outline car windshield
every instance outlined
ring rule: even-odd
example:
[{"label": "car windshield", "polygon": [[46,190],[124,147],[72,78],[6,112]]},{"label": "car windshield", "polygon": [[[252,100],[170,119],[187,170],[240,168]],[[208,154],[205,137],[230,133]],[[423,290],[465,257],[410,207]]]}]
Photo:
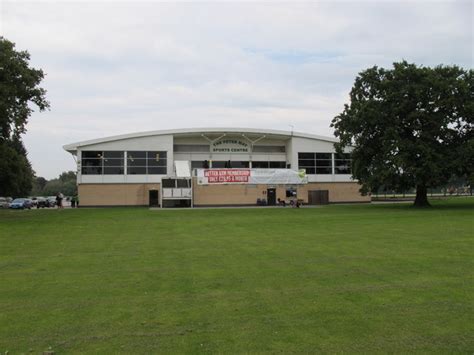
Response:
[{"label": "car windshield", "polygon": [[25,201],[25,199],[23,199],[19,198],[21,199],[16,199],[12,202],[15,203],[21,203]]}]

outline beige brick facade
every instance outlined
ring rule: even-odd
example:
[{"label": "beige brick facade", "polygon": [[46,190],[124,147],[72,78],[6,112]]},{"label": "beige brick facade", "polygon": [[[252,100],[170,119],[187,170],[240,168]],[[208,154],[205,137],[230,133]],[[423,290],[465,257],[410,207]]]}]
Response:
[{"label": "beige brick facade", "polygon": [[149,205],[149,190],[159,190],[161,184],[79,184],[78,189],[80,204],[80,206],[132,206]]},{"label": "beige brick facade", "polygon": [[[159,190],[161,184],[80,184],[78,187],[80,202],[80,206],[145,206],[149,205],[149,190]],[[255,205],[258,198],[263,199],[267,199],[267,188],[276,188],[276,198],[286,200],[286,186],[280,185],[199,185],[194,181],[193,193],[194,197],[193,203],[197,206],[216,205]],[[297,187],[297,197],[307,203],[308,201],[308,191],[313,190],[329,190],[329,203],[348,202],[370,202],[370,196],[362,196],[359,192],[359,184],[352,182],[337,182],[332,183],[310,183]]]}]

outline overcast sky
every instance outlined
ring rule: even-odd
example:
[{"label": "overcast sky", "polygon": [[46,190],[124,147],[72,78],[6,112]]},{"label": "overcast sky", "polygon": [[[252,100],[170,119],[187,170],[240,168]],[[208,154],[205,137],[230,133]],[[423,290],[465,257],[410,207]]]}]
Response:
[{"label": "overcast sky", "polygon": [[24,2],[0,0],[0,34],[17,44],[17,48],[31,53],[31,65],[44,70],[47,75],[42,85],[48,92],[52,110],[32,115],[24,139],[34,168],[38,176],[53,178],[63,171],[75,169],[74,159],[61,148],[68,143],[130,132],[176,128],[229,126],[289,130],[291,124],[296,131],[332,136],[331,119],[342,110],[357,72],[374,65],[389,67],[392,62],[404,59],[422,65],[456,64],[466,68],[473,68],[473,26],[474,10],[471,1],[339,1],[307,2],[224,2],[167,3],[155,1],[134,2]]}]

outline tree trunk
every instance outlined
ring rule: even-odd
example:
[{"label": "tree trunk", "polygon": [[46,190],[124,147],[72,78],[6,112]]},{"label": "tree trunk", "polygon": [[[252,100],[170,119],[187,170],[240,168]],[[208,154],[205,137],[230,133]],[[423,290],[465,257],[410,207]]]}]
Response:
[{"label": "tree trunk", "polygon": [[416,190],[416,196],[414,204],[415,207],[429,207],[431,206],[429,202],[428,201],[427,194],[427,190],[426,186],[422,185],[417,185]]}]

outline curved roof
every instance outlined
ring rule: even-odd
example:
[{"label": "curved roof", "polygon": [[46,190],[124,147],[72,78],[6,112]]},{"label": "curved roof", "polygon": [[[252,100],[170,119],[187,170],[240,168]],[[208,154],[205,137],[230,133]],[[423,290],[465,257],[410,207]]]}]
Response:
[{"label": "curved roof", "polygon": [[76,151],[80,147],[101,143],[144,137],[165,135],[182,136],[197,134],[203,134],[210,133],[214,134],[218,133],[223,134],[228,133],[251,134],[264,135],[270,138],[290,139],[292,137],[296,137],[320,140],[334,143],[339,141],[335,138],[310,134],[299,132],[295,132],[279,130],[248,128],[222,128],[199,128],[183,129],[163,130],[140,132],[119,135],[84,141],[68,144],[63,146],[63,149],[71,153]]}]

